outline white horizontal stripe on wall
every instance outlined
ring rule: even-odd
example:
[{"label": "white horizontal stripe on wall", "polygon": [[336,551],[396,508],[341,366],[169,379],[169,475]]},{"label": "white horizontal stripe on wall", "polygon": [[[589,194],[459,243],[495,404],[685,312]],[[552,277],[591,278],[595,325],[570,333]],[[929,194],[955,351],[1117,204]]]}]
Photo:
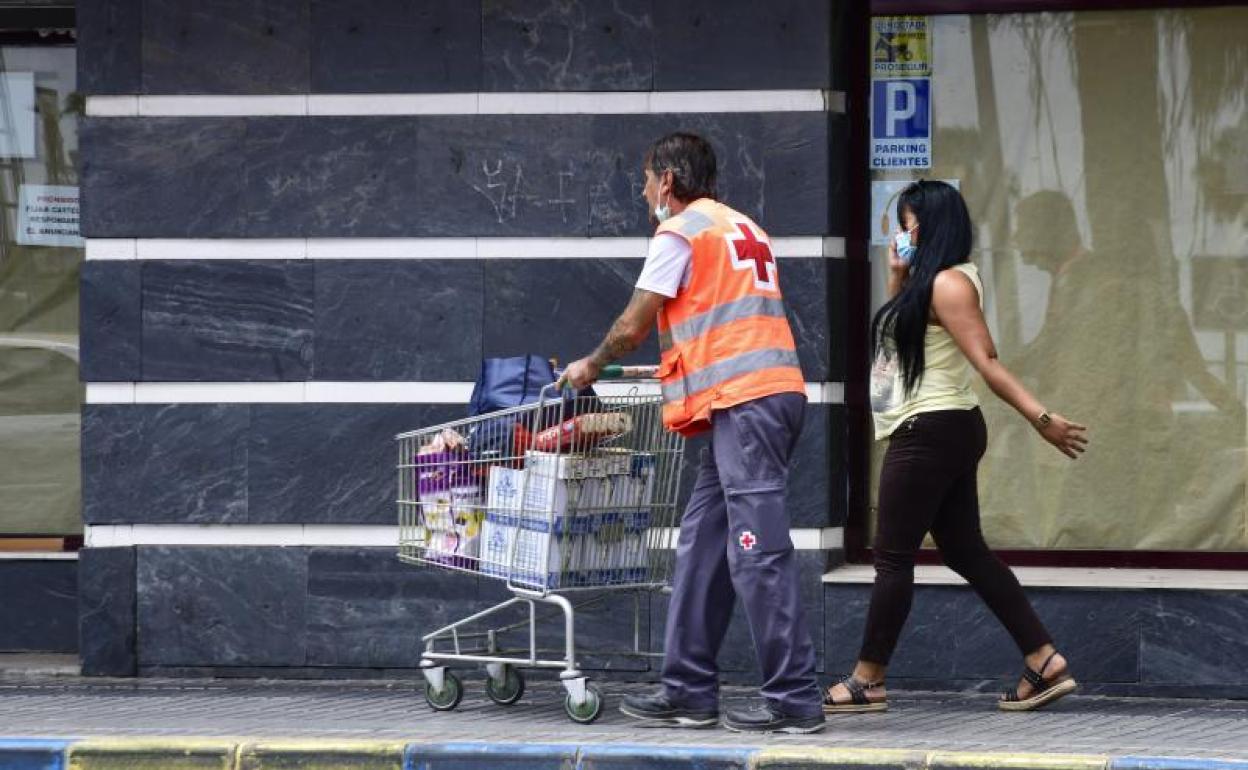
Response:
[{"label": "white horizontal stripe on wall", "polygon": [[78,552],[50,551],[0,551],[0,561],[74,561],[78,559]]},{"label": "white horizontal stripe on wall", "polygon": [[[468,404],[474,386],[473,382],[94,382],[86,384],[86,404],[271,403],[413,403]],[[604,396],[624,395],[635,392],[645,395],[659,395],[659,386],[653,382],[619,382],[603,381],[595,385],[595,391]],[[844,404],[844,384],[839,382],[812,383],[805,383],[808,401],[818,404]]]},{"label": "white horizontal stripe on wall", "polygon": [[845,92],[814,89],[645,92],[559,92],[406,94],[208,95],[136,95],[87,97],[86,114],[92,117],[129,117],[320,116],[546,114],[624,114],[830,111],[844,114],[846,107]]},{"label": "white horizontal stripe on wall", "polygon": [[[1197,590],[1248,590],[1248,572],[1227,570],[1157,569],[1092,568],[1074,567],[1011,567],[1022,586],[1030,587]],[[839,567],[825,574],[822,582],[833,584],[869,584],[874,582],[875,572],[871,565],[854,564]],[[966,581],[947,567],[936,565],[919,565],[914,568],[914,582],[918,585],[965,585]]]},{"label": "white horizontal stripe on wall", "polygon": [[[297,524],[275,525],[121,524],[87,525],[84,530],[86,547],[120,547],[144,545],[214,546],[341,547],[383,547],[398,548],[399,526],[371,525],[325,525]],[[797,528],[789,531],[795,546],[798,550],[823,550],[839,548],[843,538],[843,528]],[[671,543],[676,541],[676,529],[667,531]]]},{"label": "white horizontal stripe on wall", "polygon": [[[90,260],[160,259],[164,260],[368,259],[510,259],[645,258],[649,238],[640,237],[611,237],[589,238],[563,237],[466,237],[462,238],[332,238],[256,239],[85,239],[85,259]],[[794,258],[845,258],[844,237],[771,237],[770,241],[774,256]]]}]

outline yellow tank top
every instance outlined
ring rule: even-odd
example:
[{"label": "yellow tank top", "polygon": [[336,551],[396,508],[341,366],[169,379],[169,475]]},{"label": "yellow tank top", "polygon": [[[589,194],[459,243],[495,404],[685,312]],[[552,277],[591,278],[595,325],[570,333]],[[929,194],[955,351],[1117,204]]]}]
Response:
[{"label": "yellow tank top", "polygon": [[[883,340],[872,368],[871,377],[871,400],[876,440],[887,438],[906,420],[920,413],[944,410],[972,409],[979,405],[979,401],[971,387],[972,367],[947,331],[941,325],[929,323],[926,330],[925,347],[925,368],[922,379],[913,393],[906,396],[899,358],[889,337]],[[977,269],[971,262],[952,267],[967,276],[977,289],[981,311],[983,306],[983,287]]]}]

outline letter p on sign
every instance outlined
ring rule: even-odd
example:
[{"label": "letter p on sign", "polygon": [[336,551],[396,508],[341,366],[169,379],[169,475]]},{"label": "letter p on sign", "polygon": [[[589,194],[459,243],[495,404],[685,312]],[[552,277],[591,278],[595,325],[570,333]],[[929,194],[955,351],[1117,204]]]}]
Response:
[{"label": "letter p on sign", "polygon": [[899,136],[898,124],[913,118],[917,110],[917,99],[914,84],[903,81],[886,82],[886,135],[891,136]]},{"label": "letter p on sign", "polygon": [[878,79],[873,82],[872,136],[876,139],[914,139],[930,137],[930,81],[926,79]]}]

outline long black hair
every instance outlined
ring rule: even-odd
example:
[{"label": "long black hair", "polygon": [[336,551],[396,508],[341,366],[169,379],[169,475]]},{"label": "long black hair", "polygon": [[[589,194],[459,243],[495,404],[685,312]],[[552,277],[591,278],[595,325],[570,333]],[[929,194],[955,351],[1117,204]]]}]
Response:
[{"label": "long black hair", "polygon": [[902,289],[877,312],[872,323],[871,337],[874,350],[877,354],[885,337],[892,338],[900,363],[906,395],[912,394],[921,381],[925,368],[925,341],[935,278],[941,271],[969,260],[972,242],[972,228],[969,213],[962,197],[956,189],[944,182],[920,180],[904,188],[898,200],[899,215],[909,210],[918,224],[917,250],[910,264],[909,274]]}]

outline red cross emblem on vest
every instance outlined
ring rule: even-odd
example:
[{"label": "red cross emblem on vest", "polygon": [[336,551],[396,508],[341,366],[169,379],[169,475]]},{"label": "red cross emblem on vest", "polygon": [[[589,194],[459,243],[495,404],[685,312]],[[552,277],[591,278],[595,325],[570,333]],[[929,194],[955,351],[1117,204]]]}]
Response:
[{"label": "red cross emblem on vest", "polygon": [[738,538],[738,542],[741,548],[747,551],[752,550],[757,543],[757,540],[751,531],[747,530],[741,533]]},{"label": "red cross emblem on vest", "polygon": [[753,270],[755,286],[761,289],[773,290],[777,289],[776,280],[775,261],[768,242],[759,238],[749,223],[737,221],[733,223],[743,236],[742,238],[727,237],[735,270]]}]

